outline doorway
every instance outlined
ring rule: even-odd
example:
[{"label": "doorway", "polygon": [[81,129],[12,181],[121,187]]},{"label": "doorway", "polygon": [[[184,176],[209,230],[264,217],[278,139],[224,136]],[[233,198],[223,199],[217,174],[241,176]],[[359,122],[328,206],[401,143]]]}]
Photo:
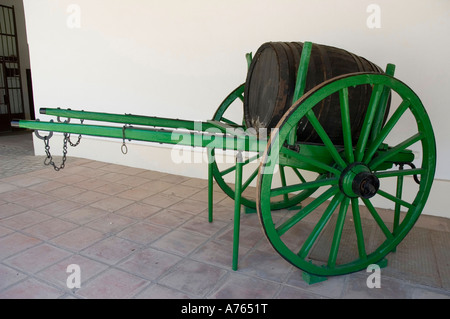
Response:
[{"label": "doorway", "polygon": [[23,93],[19,49],[15,11],[13,7],[9,7],[4,5],[0,5],[0,132],[11,131],[11,126],[10,124],[12,119],[25,119],[24,97]]}]

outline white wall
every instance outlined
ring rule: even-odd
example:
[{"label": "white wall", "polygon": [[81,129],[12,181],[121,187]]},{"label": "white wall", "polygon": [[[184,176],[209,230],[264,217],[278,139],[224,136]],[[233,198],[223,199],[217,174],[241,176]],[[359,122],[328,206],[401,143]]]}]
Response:
[{"label": "white wall", "polygon": [[[223,98],[234,88],[245,81],[246,71],[245,53],[256,50],[265,41],[311,41],[343,48],[366,58],[383,67],[389,62],[397,65],[396,76],[405,82],[419,95],[426,107],[434,127],[438,148],[436,180],[425,213],[450,217],[445,199],[450,187],[450,138],[448,96],[447,92],[450,85],[450,41],[450,1],[444,0],[417,1],[359,0],[320,0],[316,1],[288,0],[153,0],[24,0],[33,76],[36,115],[39,107],[57,107],[116,113],[129,113],[197,120],[209,120]],[[127,157],[120,154],[120,143],[88,138],[87,145],[71,151],[73,155],[193,176],[206,177],[206,165],[172,165],[166,148],[135,145]],[[381,28],[369,29],[366,23],[370,14],[365,10],[372,2],[381,8]],[[73,4],[79,9],[79,29],[76,11],[70,11]],[[36,149],[43,155],[42,146],[39,142]]]}]

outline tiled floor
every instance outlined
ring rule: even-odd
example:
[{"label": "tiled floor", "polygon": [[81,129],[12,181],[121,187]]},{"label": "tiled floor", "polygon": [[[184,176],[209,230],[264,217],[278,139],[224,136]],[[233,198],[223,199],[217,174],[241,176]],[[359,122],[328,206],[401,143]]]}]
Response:
[{"label": "tiled floor", "polygon": [[[231,271],[232,246],[233,204],[219,189],[215,188],[215,222],[207,222],[207,181],[89,160],[69,158],[66,169],[56,172],[42,165],[43,158],[33,156],[28,133],[18,136],[0,136],[0,298],[248,298],[252,299],[303,298],[450,298],[450,219],[422,216],[416,226],[398,248],[396,253],[388,255],[389,265],[381,271],[381,288],[368,289],[366,282],[370,273],[364,272],[330,278],[325,282],[309,286],[302,280],[301,271],[289,264],[268,246],[256,214],[242,215],[239,270]],[[69,265],[78,265],[81,272],[81,288],[68,288],[67,282],[74,285],[72,269],[67,270]]]}]

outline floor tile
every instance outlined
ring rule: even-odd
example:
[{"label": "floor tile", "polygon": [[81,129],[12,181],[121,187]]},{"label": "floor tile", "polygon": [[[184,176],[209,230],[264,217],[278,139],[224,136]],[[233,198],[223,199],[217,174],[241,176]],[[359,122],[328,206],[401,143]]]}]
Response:
[{"label": "floor tile", "polygon": [[186,181],[189,180],[189,177],[182,176],[171,174],[167,174],[161,177],[157,180],[173,184],[178,184]]},{"label": "floor tile", "polygon": [[59,171],[59,177],[53,180],[67,185],[72,186],[76,183],[87,180],[86,176],[84,176],[78,173],[72,172],[69,170],[77,170],[77,168],[75,167],[69,167],[68,169],[63,171]]},{"label": "floor tile", "polygon": [[14,215],[19,214],[28,210],[26,207],[21,206],[17,204],[11,203],[5,203],[1,205],[0,206],[0,218],[3,219],[10,217]]},{"label": "floor tile", "polygon": [[47,180],[38,177],[30,176],[25,174],[20,176],[15,176],[5,179],[4,180],[13,185],[20,187],[27,187],[45,182]]},{"label": "floor tile", "polygon": [[74,201],[66,200],[62,199],[64,200],[56,200],[49,204],[42,206],[39,207],[35,209],[36,211],[44,213],[48,215],[55,216],[59,216],[67,213],[73,210],[81,207],[85,205],[82,204]]},{"label": "floor tile", "polygon": [[144,222],[137,222],[137,223],[125,229],[116,235],[119,237],[132,241],[136,243],[145,245],[155,241],[162,236],[170,231],[169,228],[151,224]]},{"label": "floor tile", "polygon": [[[397,247],[396,252],[389,254],[386,258],[388,261],[388,267],[381,270],[382,275],[400,279],[404,279],[410,282],[433,286],[439,285],[440,281],[438,265],[434,249],[427,249],[432,241],[431,236],[431,230],[423,228],[415,227]],[[450,262],[449,258],[448,263]]]},{"label": "floor tile", "polygon": [[[209,202],[208,201],[208,189],[201,189],[201,190],[190,197],[190,199],[204,202],[205,203]],[[214,191],[213,194],[213,203],[216,204],[217,204],[223,200],[228,196],[223,192]]]},{"label": "floor tile", "polygon": [[88,205],[104,199],[109,198],[109,195],[102,193],[96,191],[88,190],[71,197],[68,197],[69,200],[76,202],[83,205]]},{"label": "floor tile", "polygon": [[41,282],[34,279],[27,279],[3,291],[0,291],[0,299],[55,299],[65,294],[64,292]]},{"label": "floor tile", "polygon": [[306,291],[307,290],[298,289],[288,286],[282,288],[280,292],[276,298],[279,299],[324,299],[325,297]]},{"label": "floor tile", "polygon": [[134,202],[134,203],[127,206],[116,211],[115,213],[120,215],[134,219],[141,220],[145,219],[155,214],[161,210],[161,208],[156,206],[154,206],[147,204],[138,202]]},{"label": "floor tile", "polygon": [[293,268],[291,273],[288,276],[286,283],[294,287],[300,288],[319,295],[329,298],[336,298],[338,299],[342,297],[344,289],[346,288],[347,282],[347,276],[340,276],[330,277],[325,281],[317,283],[310,285],[303,280],[302,275],[302,271],[296,268]]},{"label": "floor tile", "polygon": [[163,286],[156,284],[154,284],[147,288],[143,291],[134,297],[137,299],[189,299],[191,298],[188,294],[184,293],[172,288]]},{"label": "floor tile", "polygon": [[39,192],[39,193],[44,194],[48,193],[48,192],[65,186],[65,184],[52,180],[49,181],[45,180],[47,181],[28,187],[28,189]]},{"label": "floor tile", "polygon": [[80,253],[83,255],[92,258],[98,261],[106,263],[110,265],[114,265],[118,263],[118,262],[134,253],[138,248],[139,250],[140,245],[127,240],[116,237],[109,237],[87,248]]},{"label": "floor tile", "polygon": [[24,235],[20,233],[15,232],[0,239],[0,261],[19,252],[41,243],[42,241],[34,237]]},{"label": "floor tile", "polygon": [[33,236],[44,240],[48,240],[55,237],[74,229],[80,226],[73,223],[56,218],[51,219],[47,220],[35,225],[24,229],[23,231]]},{"label": "floor tile", "polygon": [[62,187],[49,191],[48,193],[49,195],[58,197],[61,199],[66,199],[71,198],[81,193],[85,192],[85,189],[69,185],[67,186]]},{"label": "floor tile", "polygon": [[208,206],[203,202],[190,199],[185,199],[181,201],[176,203],[170,207],[173,210],[177,210],[194,214],[198,214],[202,212],[207,212]]},{"label": "floor tile", "polygon": [[83,225],[87,223],[105,216],[109,213],[104,210],[90,206],[86,206],[71,211],[65,214],[59,216],[59,218],[81,225]]},{"label": "floor tile", "polygon": [[431,240],[432,246],[434,251],[438,270],[440,277],[441,286],[445,289],[450,292],[450,251],[448,247],[450,240],[450,232],[445,232],[437,231],[431,233]]},{"label": "floor tile", "polygon": [[148,204],[162,208],[167,208],[182,200],[184,198],[176,196],[172,196],[168,194],[160,193],[157,194],[153,195],[146,198],[142,200],[142,202]]},{"label": "floor tile", "polygon": [[5,236],[14,232],[13,230],[0,226],[0,238]]},{"label": "floor tile", "polygon": [[70,257],[60,261],[57,263],[35,274],[40,278],[49,282],[62,289],[68,289],[67,284],[68,277],[73,273],[68,270],[68,266],[73,265],[78,265],[80,268],[80,283],[82,287],[93,277],[106,270],[109,266],[105,264],[98,262],[80,255],[71,255]]},{"label": "floor tile", "polygon": [[7,266],[2,264],[0,264],[0,291],[5,288],[13,284],[26,278],[27,276],[23,273]]},{"label": "floor tile", "polygon": [[8,202],[20,203],[21,200],[26,200],[27,198],[41,194],[40,192],[35,191],[24,188],[17,188],[17,189],[1,193],[0,194],[0,199],[1,199]]},{"label": "floor tile", "polygon": [[[204,262],[214,264],[223,267],[227,269],[231,269],[232,263],[233,254],[233,250],[232,246],[228,242],[218,241],[209,241],[203,245],[190,256],[190,258]],[[240,247],[238,261],[248,252],[248,248]]]},{"label": "floor tile", "polygon": [[[239,238],[240,246],[250,248],[254,247],[264,236],[261,229],[250,227],[243,225],[243,227],[241,224]],[[232,242],[234,237],[234,226],[227,231],[221,235],[216,239]]]},{"label": "floor tile", "polygon": [[109,164],[103,162],[86,159],[80,159],[78,160],[83,161],[85,162],[78,164],[83,167],[87,167],[99,170],[103,167]]},{"label": "floor tile", "polygon": [[180,185],[175,185],[161,192],[170,196],[176,196],[178,197],[187,198],[195,194],[195,193],[199,192],[199,189],[191,187]]},{"label": "floor tile", "polygon": [[192,231],[210,237],[217,233],[229,224],[221,221],[215,221],[211,223],[208,220],[208,218],[205,213],[205,216],[200,217],[195,217],[189,220],[179,228]]},{"label": "floor tile", "polygon": [[8,183],[3,182],[2,183],[0,179],[0,193],[3,193],[18,189],[18,187]]},{"label": "floor tile", "polygon": [[411,297],[411,299],[431,299],[435,300],[440,299],[446,299],[446,300],[450,299],[450,290],[438,290],[425,286],[424,287],[414,286],[415,287],[411,287],[412,292]]},{"label": "floor tile", "polygon": [[[128,175],[120,173],[117,172],[117,170],[105,174],[98,178],[105,181],[111,183],[109,184],[114,183],[128,177]],[[101,169],[103,170],[107,169],[106,168],[106,166]]]},{"label": "floor tile", "polygon": [[194,187],[198,188],[203,189],[208,187],[208,181],[207,179],[191,178],[190,178],[185,181],[181,182],[181,185],[190,187]]},{"label": "floor tile", "polygon": [[148,190],[149,194],[150,195],[159,193],[164,191],[175,185],[173,184],[158,180],[159,181],[152,181],[145,184],[144,185],[146,190]]},{"label": "floor tile", "polygon": [[108,195],[116,195],[120,193],[124,192],[130,189],[130,187],[126,185],[115,183],[109,183],[95,189],[96,192],[99,192]]},{"label": "floor tile", "polygon": [[131,224],[136,222],[135,220],[116,214],[110,213],[100,218],[86,224],[85,226],[92,228],[101,232],[104,234],[114,234],[122,230]]},{"label": "floor tile", "polygon": [[227,271],[217,267],[194,261],[186,261],[181,264],[174,270],[163,278],[159,280],[159,283],[182,291],[191,294],[198,296],[203,296],[213,289],[217,283],[227,272]]},{"label": "floor tile", "polygon": [[381,288],[371,288],[367,286],[367,281],[370,274],[368,272],[367,275],[363,274],[359,274],[356,276],[348,277],[348,281],[341,298],[356,299],[410,299],[412,296],[412,286],[402,281],[390,278],[382,275],[380,280]]},{"label": "floor tile", "polygon": [[71,253],[47,244],[43,244],[24,251],[19,254],[4,261],[7,264],[11,266],[22,270],[29,273],[35,273],[47,267],[52,265],[61,260],[68,257]]},{"label": "floor tile", "polygon": [[122,271],[115,269],[111,269],[104,272],[77,291],[77,295],[90,299],[127,299],[131,298],[137,294],[149,284],[149,282],[143,279]]},{"label": "floor tile", "polygon": [[145,178],[149,180],[157,180],[166,175],[167,175],[166,173],[155,171],[147,170],[145,171],[138,176]]},{"label": "floor tile", "polygon": [[265,252],[254,249],[242,258],[239,261],[239,270],[243,273],[259,277],[265,279],[277,282],[284,282],[289,272],[292,267],[291,264],[286,261],[273,251]]},{"label": "floor tile", "polygon": [[34,211],[27,211],[2,220],[2,225],[15,229],[20,230],[44,221],[50,219],[51,217],[45,214]]},{"label": "floor tile", "polygon": [[60,247],[76,252],[78,252],[87,247],[104,238],[104,235],[100,232],[90,228],[86,227],[79,227],[63,234],[50,240],[50,242]]},{"label": "floor tile", "polygon": [[111,172],[117,174],[120,170],[124,168],[124,166],[110,163],[104,163],[106,164],[99,168],[100,170],[111,173]]},{"label": "floor tile", "polygon": [[280,287],[279,284],[277,284],[253,277],[242,276],[242,275],[232,273],[223,283],[223,284],[210,294],[208,298],[215,299],[269,299],[273,298]]},{"label": "floor tile", "polygon": [[135,188],[131,188],[117,194],[117,196],[123,198],[138,201],[146,198],[154,194],[147,189],[142,187],[137,187]]},{"label": "floor tile", "polygon": [[110,197],[98,201],[90,205],[90,206],[98,208],[106,211],[113,212],[114,212],[120,209],[133,203],[133,201],[127,199],[116,197]]},{"label": "floor tile", "polygon": [[182,259],[181,257],[177,256],[151,248],[147,248],[138,252],[134,254],[129,258],[125,261],[118,265],[117,267],[122,269],[128,272],[133,273],[139,276],[144,277],[150,280],[155,280],[159,277],[165,273]]},{"label": "floor tile", "polygon": [[131,187],[137,187],[143,184],[148,183],[148,180],[144,178],[137,176],[128,176],[116,182],[119,184],[122,184]]},{"label": "floor tile", "polygon": [[90,179],[86,179],[73,184],[74,186],[88,190],[92,191],[102,186],[104,186],[110,183],[110,182],[96,178],[88,178]]},{"label": "floor tile", "polygon": [[224,221],[229,222],[233,220],[234,216],[234,205],[227,205],[215,204],[213,207],[213,219],[216,220]]},{"label": "floor tile", "polygon": [[[76,184],[83,181],[84,180],[88,180],[93,178],[94,177],[98,178],[98,177],[103,175],[107,173],[106,172],[102,170],[89,167],[85,165],[81,166],[82,165],[78,165],[76,166],[72,165],[65,169],[65,173],[70,174],[70,178],[76,178],[68,181],[70,181],[69,184]],[[66,177],[65,182],[67,179]]]},{"label": "floor tile", "polygon": [[175,230],[170,232],[151,245],[154,247],[171,252],[182,255],[186,256],[198,247],[208,239],[208,237],[202,235],[187,231],[181,230]]},{"label": "floor tile", "polygon": [[164,209],[159,212],[146,219],[149,223],[160,225],[172,228],[176,228],[184,223],[188,220],[194,217],[192,214],[173,210],[169,209]]}]

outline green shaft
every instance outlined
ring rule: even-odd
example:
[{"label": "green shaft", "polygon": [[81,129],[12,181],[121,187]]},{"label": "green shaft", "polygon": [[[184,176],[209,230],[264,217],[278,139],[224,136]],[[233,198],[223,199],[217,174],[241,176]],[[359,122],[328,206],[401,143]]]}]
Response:
[{"label": "green shaft", "polygon": [[213,127],[214,126],[206,122],[194,121],[175,119],[137,115],[127,114],[119,114],[96,112],[77,111],[75,110],[55,108],[41,108],[40,111],[41,114],[49,115],[66,118],[75,119],[98,121],[114,123],[120,123],[134,125],[139,125],[172,128],[181,128],[189,130],[196,130],[200,129],[205,130]]},{"label": "green shaft", "polygon": [[202,133],[189,131],[179,131],[155,129],[147,129],[128,127],[124,130],[123,127],[104,126],[80,124],[60,123],[21,120],[12,122],[13,126],[27,129],[85,135],[105,137],[143,141],[167,144],[174,144],[197,147],[206,147],[233,150],[237,150],[255,152],[265,149],[267,141],[263,140],[258,140],[256,137],[244,135],[229,135],[205,132]]}]

